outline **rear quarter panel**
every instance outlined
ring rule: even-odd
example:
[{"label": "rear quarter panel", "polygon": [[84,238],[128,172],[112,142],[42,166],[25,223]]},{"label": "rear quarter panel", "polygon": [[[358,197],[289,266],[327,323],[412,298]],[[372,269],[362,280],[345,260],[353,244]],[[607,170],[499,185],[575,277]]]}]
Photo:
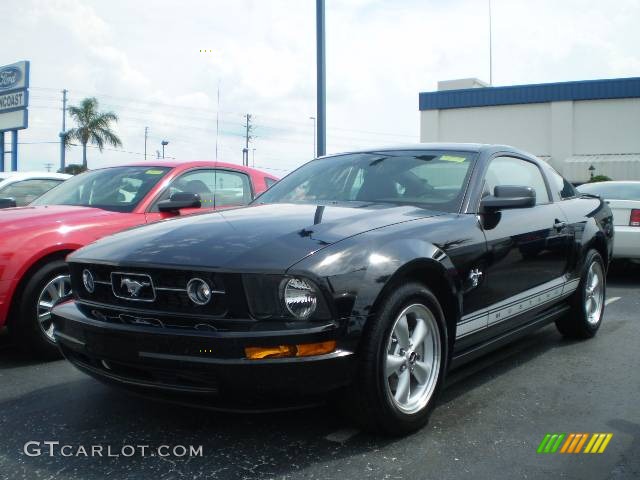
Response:
[{"label": "rear quarter panel", "polygon": [[570,269],[575,276],[579,276],[587,250],[599,245],[603,248],[606,264],[612,259],[614,239],[614,229],[612,211],[602,199],[589,197],[578,197],[561,201],[558,204],[566,216],[574,235],[574,247],[570,265]]}]

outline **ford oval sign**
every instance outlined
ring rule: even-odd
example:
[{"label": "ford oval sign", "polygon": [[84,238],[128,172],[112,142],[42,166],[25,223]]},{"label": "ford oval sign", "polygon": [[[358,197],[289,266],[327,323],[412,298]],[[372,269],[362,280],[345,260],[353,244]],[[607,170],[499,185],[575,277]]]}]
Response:
[{"label": "ford oval sign", "polygon": [[22,77],[22,73],[20,69],[12,66],[0,70],[0,90],[6,90],[14,88],[18,86]]}]

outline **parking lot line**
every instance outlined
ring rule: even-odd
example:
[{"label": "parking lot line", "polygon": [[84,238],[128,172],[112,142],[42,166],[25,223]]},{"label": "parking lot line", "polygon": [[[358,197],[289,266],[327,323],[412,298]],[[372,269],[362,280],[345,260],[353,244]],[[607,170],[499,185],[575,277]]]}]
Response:
[{"label": "parking lot line", "polygon": [[617,301],[621,299],[621,297],[611,297],[605,301],[605,305],[608,305]]}]

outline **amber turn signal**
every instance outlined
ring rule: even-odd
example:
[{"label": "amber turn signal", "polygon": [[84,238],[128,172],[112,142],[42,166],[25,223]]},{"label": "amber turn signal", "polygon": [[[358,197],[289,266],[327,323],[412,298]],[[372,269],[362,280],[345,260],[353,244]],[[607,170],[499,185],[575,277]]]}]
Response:
[{"label": "amber turn signal", "polygon": [[245,347],[245,357],[252,360],[274,358],[301,357],[326,354],[335,351],[337,342],[334,340],[308,344],[288,345],[282,345],[270,347]]}]

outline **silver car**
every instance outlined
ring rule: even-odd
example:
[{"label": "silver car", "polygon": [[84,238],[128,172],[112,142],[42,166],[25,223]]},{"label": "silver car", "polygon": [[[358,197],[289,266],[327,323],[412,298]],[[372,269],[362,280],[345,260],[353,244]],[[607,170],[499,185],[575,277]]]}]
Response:
[{"label": "silver car", "polygon": [[640,263],[640,181],[607,181],[584,184],[577,188],[580,192],[599,196],[605,199],[613,212],[615,233],[613,254],[614,258],[633,260]]},{"label": "silver car", "polygon": [[47,172],[0,172],[0,208],[5,208],[13,206],[25,206],[52,188],[58,185],[70,177],[72,175]]}]

